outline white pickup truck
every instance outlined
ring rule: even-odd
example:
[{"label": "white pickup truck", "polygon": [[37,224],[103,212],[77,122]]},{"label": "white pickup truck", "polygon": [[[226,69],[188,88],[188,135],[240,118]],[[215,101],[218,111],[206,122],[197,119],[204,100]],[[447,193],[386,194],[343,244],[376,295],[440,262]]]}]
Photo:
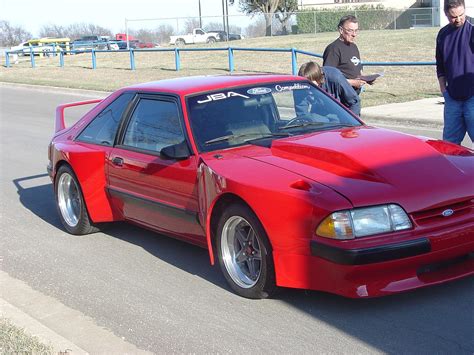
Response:
[{"label": "white pickup truck", "polygon": [[214,43],[218,40],[219,36],[217,32],[206,32],[200,28],[195,28],[197,29],[193,29],[193,32],[186,35],[170,36],[170,40],[169,44],[173,44],[177,46],[182,46],[186,44],[207,43]]}]

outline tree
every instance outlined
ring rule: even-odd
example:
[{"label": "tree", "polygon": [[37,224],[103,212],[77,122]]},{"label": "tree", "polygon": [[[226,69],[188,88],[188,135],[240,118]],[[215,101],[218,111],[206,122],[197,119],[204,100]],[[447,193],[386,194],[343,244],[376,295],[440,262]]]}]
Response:
[{"label": "tree", "polygon": [[172,26],[163,24],[156,28],[156,34],[158,43],[162,44],[166,43],[167,44],[170,40],[170,36],[173,34],[174,30]]},{"label": "tree", "polygon": [[0,20],[0,46],[7,47],[18,45],[20,43],[32,38],[32,34],[27,31],[20,26],[13,26],[8,22],[10,21]]},{"label": "tree", "polygon": [[66,34],[66,29],[62,26],[53,24],[49,24],[47,25],[43,25],[40,29],[40,34],[39,32],[40,37],[57,37],[62,38],[67,37]]},{"label": "tree", "polygon": [[[241,11],[247,14],[263,13],[265,20],[265,24],[266,28],[265,33],[266,36],[272,36],[271,25],[273,17],[278,8],[281,4],[285,2],[284,0],[239,0],[239,6]],[[235,0],[230,0],[231,5],[235,4]]]},{"label": "tree", "polygon": [[64,33],[66,37],[68,37],[73,40],[80,38],[84,36],[91,35],[107,36],[112,37],[113,35],[110,29],[109,29],[89,23],[90,24],[84,23],[75,23],[70,25],[66,28]]},{"label": "tree", "polygon": [[130,30],[128,34],[140,40],[143,42],[155,42],[156,40],[156,34],[153,30],[146,29],[141,28],[141,29],[134,30]]},{"label": "tree", "polygon": [[279,21],[281,22],[282,26],[283,34],[287,34],[290,32],[288,28],[288,22],[293,14],[294,12],[298,10],[298,1],[296,0],[281,0],[279,5],[277,9],[277,13],[276,15]]},{"label": "tree", "polygon": [[[205,25],[203,29],[208,32],[211,31],[225,31],[225,29],[222,22],[210,22]],[[242,28],[236,25],[229,25],[229,33],[240,34],[241,34],[242,30]]]},{"label": "tree", "polygon": [[190,18],[185,21],[185,33],[192,33],[193,31],[193,29],[198,28],[200,27],[200,23],[198,18]]},{"label": "tree", "polygon": [[206,31],[214,30],[213,31],[221,30],[224,31],[225,29],[222,22],[210,22],[203,26],[203,29]]},{"label": "tree", "polygon": [[264,20],[260,18],[256,21],[252,22],[249,26],[245,28],[245,33],[246,37],[251,38],[257,37],[261,37],[265,35],[266,25]]}]

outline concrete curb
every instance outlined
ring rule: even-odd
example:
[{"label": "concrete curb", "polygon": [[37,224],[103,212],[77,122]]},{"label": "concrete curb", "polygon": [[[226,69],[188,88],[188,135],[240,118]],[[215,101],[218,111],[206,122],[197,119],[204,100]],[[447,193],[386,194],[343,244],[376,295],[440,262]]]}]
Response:
[{"label": "concrete curb", "polygon": [[434,119],[421,119],[417,118],[397,117],[387,117],[379,116],[372,114],[362,114],[361,119],[366,123],[372,125],[382,124],[392,126],[404,126],[402,127],[416,126],[422,128],[426,128],[443,129],[443,123],[438,120]]},{"label": "concrete curb", "polygon": [[112,93],[107,91],[102,91],[82,89],[71,88],[50,86],[40,85],[35,85],[18,83],[2,82],[0,80],[0,86],[6,87],[17,88],[22,88],[44,92],[49,92],[61,94],[66,94],[77,96],[83,96],[95,98],[100,97],[104,97]]},{"label": "concrete curb", "polygon": [[57,353],[66,351],[70,354],[106,353],[111,354],[151,354],[139,349],[134,345],[117,336],[110,331],[101,327],[94,323],[93,319],[63,304],[56,299],[33,289],[24,282],[9,276],[6,272],[0,271],[0,315],[11,320],[13,324],[24,329],[28,334],[36,336],[44,343],[52,346]]},{"label": "concrete curb", "polygon": [[87,354],[87,352],[55,332],[38,321],[11,304],[0,298],[0,316],[1,316],[11,321],[14,325],[23,329],[29,335],[37,337],[43,344],[53,346],[53,353],[70,354]]}]

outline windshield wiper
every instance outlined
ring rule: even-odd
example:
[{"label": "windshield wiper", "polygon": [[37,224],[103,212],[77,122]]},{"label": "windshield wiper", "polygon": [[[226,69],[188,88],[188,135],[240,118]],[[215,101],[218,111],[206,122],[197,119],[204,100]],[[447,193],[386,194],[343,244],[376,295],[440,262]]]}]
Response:
[{"label": "windshield wiper", "polygon": [[277,129],[282,130],[292,128],[306,127],[309,126],[320,126],[326,124],[323,122],[304,122],[302,123],[297,123],[280,127]]},{"label": "windshield wiper", "polygon": [[343,127],[353,127],[353,125],[346,124],[342,124],[326,125],[328,122],[306,122],[302,123],[284,126],[279,128],[279,130],[281,130],[293,128],[300,128],[310,126],[325,126],[322,128],[326,129],[330,128],[328,129]]},{"label": "windshield wiper", "polygon": [[325,126],[324,128],[327,129],[339,128],[346,127],[356,127],[356,126],[349,124],[344,124],[340,123],[342,124],[337,124]]},{"label": "windshield wiper", "polygon": [[291,135],[288,133],[267,133],[263,134],[259,133],[246,133],[244,134],[232,134],[219,137],[204,142],[204,144],[208,145],[220,142],[236,139],[249,136],[255,136],[262,135],[259,137],[257,137],[245,140],[246,141],[255,140],[274,137],[287,137]]}]

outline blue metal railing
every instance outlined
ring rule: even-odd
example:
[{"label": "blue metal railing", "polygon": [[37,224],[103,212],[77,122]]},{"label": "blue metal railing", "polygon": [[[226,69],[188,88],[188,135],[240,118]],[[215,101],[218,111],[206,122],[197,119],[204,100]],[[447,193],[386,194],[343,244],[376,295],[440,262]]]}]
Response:
[{"label": "blue metal railing", "polygon": [[[178,71],[181,69],[181,52],[217,51],[226,51],[228,54],[228,70],[232,73],[235,69],[235,63],[234,56],[235,52],[240,51],[267,52],[283,52],[291,53],[291,60],[292,66],[291,70],[292,74],[296,75],[298,71],[297,62],[297,55],[301,54],[317,58],[322,58],[322,55],[306,51],[293,48],[258,48],[236,47],[199,48],[198,48],[153,48],[113,50],[103,50],[95,49],[81,50],[59,51],[59,66],[64,68],[64,54],[91,53],[92,69],[97,69],[97,53],[106,53],[129,52],[130,60],[130,70],[136,70],[135,54],[139,52],[174,52],[175,58],[175,70]],[[363,66],[430,66],[435,65],[435,62],[363,62]],[[6,68],[11,67],[10,59],[10,55],[24,52],[20,51],[8,51],[5,53],[6,59]],[[32,69],[36,66],[33,50],[30,46],[30,60]]]}]

